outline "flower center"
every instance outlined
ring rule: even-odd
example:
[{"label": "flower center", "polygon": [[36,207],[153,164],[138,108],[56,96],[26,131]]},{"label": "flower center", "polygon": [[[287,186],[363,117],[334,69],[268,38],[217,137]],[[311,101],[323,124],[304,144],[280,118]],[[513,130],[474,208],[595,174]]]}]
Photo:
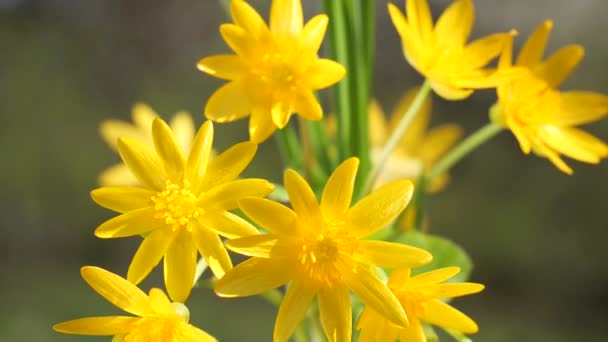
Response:
[{"label": "flower center", "polygon": [[171,226],[172,230],[174,231],[182,227],[192,231],[190,220],[195,218],[202,214],[203,210],[197,206],[197,199],[190,190],[190,184],[186,181],[184,185],[182,186],[167,181],[165,189],[152,197],[155,211],[154,217],[158,219],[162,219],[167,225]]},{"label": "flower center", "polygon": [[546,81],[534,76],[531,72],[527,75],[516,79],[507,85],[501,95],[501,101],[504,101],[507,115],[513,115],[515,119],[524,124],[542,124],[551,120],[553,115],[559,113],[560,100],[560,96],[559,92],[553,89]]},{"label": "flower center", "polygon": [[281,90],[289,90],[295,87],[295,72],[290,64],[286,55],[280,52],[275,51],[271,52],[265,52],[261,57],[257,66],[252,69],[252,72],[255,77],[269,88],[277,88]]},{"label": "flower center", "polygon": [[424,296],[422,294],[412,291],[405,291],[407,292],[398,293],[396,294],[398,299],[405,311],[408,316],[416,317],[422,315],[424,310],[424,306],[423,304],[425,300]]}]

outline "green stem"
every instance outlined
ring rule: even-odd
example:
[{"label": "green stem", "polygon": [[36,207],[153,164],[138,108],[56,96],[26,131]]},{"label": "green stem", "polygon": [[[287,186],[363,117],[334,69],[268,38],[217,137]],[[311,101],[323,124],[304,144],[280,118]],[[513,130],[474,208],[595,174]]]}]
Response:
[{"label": "green stem", "polygon": [[492,122],[490,122],[473,133],[451,150],[437,163],[433,166],[426,176],[426,183],[429,184],[437,177],[447,171],[465,156],[487,141],[495,136],[505,128]]},{"label": "green stem", "polygon": [[425,80],[421,88],[404,115],[403,115],[398,124],[385,144],[381,152],[379,160],[376,161],[374,167],[368,177],[364,186],[363,194],[369,193],[374,183],[381,172],[386,162],[401,140],[403,136],[413,121],[423,104],[425,99],[429,94],[431,89],[429,80]]},{"label": "green stem", "polygon": [[296,132],[291,123],[290,123],[281,130],[276,131],[275,135],[279,150],[286,167],[290,167],[302,174],[303,162],[302,150]]}]

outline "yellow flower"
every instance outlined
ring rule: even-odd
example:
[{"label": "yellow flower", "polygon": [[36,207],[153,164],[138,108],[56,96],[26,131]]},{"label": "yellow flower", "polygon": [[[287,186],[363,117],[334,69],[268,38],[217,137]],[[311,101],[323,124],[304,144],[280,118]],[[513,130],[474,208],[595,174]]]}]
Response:
[{"label": "yellow flower", "polygon": [[209,119],[219,122],[228,122],[243,118],[250,114],[249,128],[250,138],[253,142],[259,143],[267,139],[277,128],[282,129],[287,123],[292,113],[296,112],[304,118],[310,120],[320,120],[323,115],[322,109],[313,92],[336,83],[344,77],[345,69],[339,64],[331,60],[318,58],[317,53],[324,37],[328,22],[327,15],[317,15],[304,25],[301,0],[273,0],[271,8],[269,27],[252,7],[242,0],[232,0],[231,5],[231,12],[234,24],[223,24],[220,28],[223,38],[235,53],[234,55],[220,55],[203,58],[197,65],[201,71],[231,82],[218,89],[209,99],[205,108],[205,114]]},{"label": "yellow flower", "polygon": [[[146,142],[149,146],[153,146],[151,130],[152,121],[159,115],[147,105],[142,103],[138,103],[133,106],[132,113],[133,124],[120,120],[107,120],[103,121],[100,127],[101,135],[106,142],[114,151],[118,151],[118,138],[124,137],[137,139]],[[180,147],[187,152],[190,148],[195,132],[194,124],[191,115],[185,112],[179,112],[175,114],[170,122],[170,126]],[[99,177],[99,182],[102,186],[117,185],[139,185],[137,180],[125,164],[121,163],[110,167],[103,171]]]},{"label": "yellow flower", "polygon": [[[427,171],[462,137],[462,130],[460,126],[453,124],[445,124],[429,130],[429,125],[431,117],[431,99],[426,97],[423,104],[395,150],[386,162],[376,182],[376,187],[397,179],[408,179],[414,182],[420,177],[422,173]],[[410,89],[402,96],[392,113],[388,124],[383,111],[376,101],[371,102],[369,111],[370,133],[372,161],[378,162],[383,146],[397,124],[410,106],[419,89]],[[440,191],[447,183],[448,175],[444,174],[436,179],[430,186],[430,191]]]},{"label": "yellow flower", "polygon": [[360,342],[395,341],[400,337],[401,341],[414,342],[427,342],[422,328],[421,321],[447,329],[469,334],[478,332],[478,328],[476,323],[463,313],[441,300],[477,293],[484,289],[483,284],[471,283],[441,283],[460,272],[459,267],[447,267],[410,277],[410,268],[396,269],[391,275],[388,282],[388,286],[398,299],[409,319],[410,324],[406,328],[397,326],[376,312],[374,308],[366,307],[359,320],[357,329],[361,329]]},{"label": "yellow flower", "polygon": [[[520,52],[515,65],[525,68],[526,72],[497,88],[498,102],[492,109],[492,116],[495,121],[508,127],[517,139],[523,152],[528,154],[533,150],[537,155],[548,158],[559,170],[571,175],[573,171],[562,159],[560,154],[587,163],[598,164],[601,159],[608,156],[608,145],[595,137],[575,127],[579,125],[599,120],[608,114],[608,96],[590,91],[568,91],[560,92],[557,88],[569,75],[578,64],[584,55],[584,48],[579,45],[569,45],[562,48],[543,61],[544,50],[552,25],[552,21],[545,21],[529,38]],[[507,68],[511,66],[512,47],[509,46],[501,58],[499,67]]]},{"label": "yellow flower", "polygon": [[359,162],[357,158],[350,158],[341,164],[329,178],[319,204],[311,188],[301,176],[291,169],[285,172],[285,185],[293,210],[273,201],[257,198],[242,199],[238,204],[244,213],[270,233],[229,240],[227,245],[232,251],[253,257],[234,268],[216,283],[215,290],[220,296],[227,297],[254,295],[290,282],[276,319],[274,334],[274,341],[287,341],[304,316],[314,297],[318,298],[321,321],[327,338],[331,341],[350,341],[352,322],[349,289],[353,291],[363,302],[372,307],[396,324],[406,327],[408,319],[396,298],[378,278],[375,272],[375,266],[391,268],[426,264],[433,257],[424,250],[396,243],[362,239],[387,225],[404,209],[411,198],[413,189],[412,182],[405,180],[395,181],[376,190],[350,208],[355,178]]},{"label": "yellow flower", "polygon": [[393,4],[388,5],[390,16],[401,38],[403,51],[408,63],[429,80],[434,91],[443,98],[451,100],[463,99],[472,94],[473,89],[488,88],[496,87],[509,73],[495,73],[491,70],[483,69],[489,62],[500,54],[505,44],[512,39],[513,33],[504,33],[494,34],[477,40],[469,44],[466,43],[474,22],[474,8],[471,0],[455,0],[439,18],[434,26],[427,0],[406,0],[407,17]]},{"label": "yellow flower", "polygon": [[103,269],[91,266],[81,267],[81,275],[92,288],[111,303],[125,311],[136,316],[112,316],[83,318],[64,322],[54,325],[53,329],[58,332],[69,334],[105,336],[115,336],[113,341],[136,342],[150,341],[183,342],[211,342],[217,340],[205,332],[189,324],[189,311],[183,303],[171,303],[162,290],[155,288],[151,289],[149,296],[124,278]]},{"label": "yellow flower", "polygon": [[233,266],[218,234],[231,238],[259,233],[254,227],[236,215],[228,211],[237,208],[237,200],[251,196],[264,196],[272,191],[273,185],[262,179],[235,179],[250,162],[256,151],[256,145],[250,142],[239,143],[210,161],[209,159],[213,138],[213,127],[210,121],[203,124],[193,141],[191,150],[187,159],[174,138],[170,127],[159,118],[155,118],[151,127],[155,150],[138,140],[123,138],[118,140],[118,150],[124,162],[137,178],[142,187],[115,186],[96,189],[92,193],[93,199],[102,206],[121,214],[105,222],[96,229],[95,235],[101,238],[115,238],[146,234],[129,267],[127,279],[136,284],[140,283],[160,261],[164,256],[164,273],[167,290],[173,300],[183,302],[189,295],[194,279],[198,250],[205,259],[216,277],[220,277]]}]

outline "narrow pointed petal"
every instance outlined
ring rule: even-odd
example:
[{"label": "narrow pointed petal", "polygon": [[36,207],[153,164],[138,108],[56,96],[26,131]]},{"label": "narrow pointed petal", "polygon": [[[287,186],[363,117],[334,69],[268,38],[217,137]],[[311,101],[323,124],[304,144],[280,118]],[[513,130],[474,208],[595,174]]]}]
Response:
[{"label": "narrow pointed petal", "polygon": [[298,34],[303,29],[303,16],[301,0],[274,0],[272,2],[270,16],[270,28],[273,33],[281,34],[290,36]]},{"label": "narrow pointed petal", "polygon": [[327,339],[331,342],[351,341],[352,327],[352,313],[350,297],[348,288],[340,284],[332,287],[327,287],[320,289],[318,299],[321,322]]},{"label": "narrow pointed petal", "polygon": [[185,163],[185,158],[181,149],[174,137],[171,128],[162,120],[158,118],[153,120],[152,129],[152,134],[156,151],[162,162],[165,170],[167,174],[173,183],[179,183],[183,178]]},{"label": "narrow pointed petal", "polygon": [[437,299],[442,299],[453,298],[477,293],[481,292],[485,287],[484,285],[476,283],[447,283],[445,284],[440,284],[432,285],[426,288],[425,288],[424,292],[427,293]]},{"label": "narrow pointed petal", "polygon": [[384,227],[394,220],[405,208],[409,202],[413,194],[413,184],[408,180],[399,180],[387,184],[375,190],[355,204],[349,211],[347,221],[353,225],[352,234],[358,237],[364,237]]},{"label": "narrow pointed petal", "polygon": [[158,113],[148,105],[141,102],[139,102],[134,104],[132,108],[131,115],[133,121],[138,129],[142,132],[146,132],[146,140],[151,138],[151,126],[154,119],[155,118],[159,117]]},{"label": "narrow pointed petal", "polygon": [[555,88],[565,81],[582,59],[584,55],[584,48],[579,45],[569,45],[560,49],[549,57],[541,64],[534,69],[534,72],[547,82],[549,86]]},{"label": "narrow pointed petal", "polygon": [[107,168],[101,172],[98,178],[98,183],[102,186],[134,186],[139,185],[138,179],[134,176],[126,165],[122,163],[120,163]]},{"label": "narrow pointed petal", "polygon": [[[485,66],[493,59],[500,55],[505,50],[505,45],[509,43],[509,41],[513,39],[513,33],[496,33],[474,41],[466,46],[465,54],[467,55],[467,66],[472,69],[480,68]],[[506,68],[506,60],[504,63]]]},{"label": "narrow pointed petal", "polygon": [[333,222],[337,222],[343,220],[350,206],[352,198],[359,162],[358,158],[352,157],[343,162],[332,174],[328,180],[322,195],[321,204],[321,210],[325,219]]},{"label": "narrow pointed petal", "polygon": [[220,27],[220,32],[224,40],[229,47],[238,55],[242,57],[245,57],[249,55],[255,47],[256,40],[251,38],[254,37],[246,31],[241,27],[236,25],[230,24],[221,24]]},{"label": "narrow pointed petal", "polygon": [[608,113],[608,96],[599,93],[582,91],[567,91],[561,93],[560,111],[557,120],[557,124],[569,126],[572,125],[580,125],[593,122],[604,118]]},{"label": "narrow pointed petal", "polygon": [[296,95],[295,100],[294,107],[294,111],[302,117],[308,120],[320,120],[323,116],[323,111],[321,106],[314,94],[310,91],[301,91]]},{"label": "narrow pointed petal", "polygon": [[222,211],[212,210],[207,212],[198,218],[198,220],[202,225],[216,233],[231,239],[247,236],[259,234],[258,230],[246,220],[234,214],[227,211]]},{"label": "narrow pointed petal", "polygon": [[369,123],[370,127],[369,131],[370,137],[370,141],[373,148],[377,148],[382,147],[386,140],[388,135],[388,129],[386,120],[384,112],[379,104],[376,99],[371,99],[368,110],[369,114]]},{"label": "narrow pointed petal", "polygon": [[192,237],[197,248],[209,266],[213,273],[218,278],[223,277],[225,273],[232,269],[232,263],[228,254],[222,242],[216,233],[204,227],[196,225],[192,232]]},{"label": "narrow pointed petal", "polygon": [[124,213],[153,205],[152,204],[152,197],[155,193],[146,189],[138,187],[114,186],[109,186],[96,189],[91,192],[92,199],[98,204],[103,207],[120,213]]},{"label": "narrow pointed petal", "polygon": [[90,266],[85,266],[81,268],[81,274],[83,278],[94,290],[111,303],[121,309],[129,313],[139,316],[143,316],[152,313],[153,309],[150,305],[147,295],[133,284],[125,279],[115,274],[98,267]]},{"label": "narrow pointed petal", "polygon": [[[569,134],[564,130],[554,126],[546,126],[538,132],[540,137],[546,144],[559,153],[574,159],[584,162],[595,164],[599,163],[601,157],[597,154],[593,152],[596,152],[585,147],[589,145],[582,141],[576,136]],[[598,139],[593,138],[595,142]]]},{"label": "narrow pointed petal", "polygon": [[320,58],[316,60],[309,70],[305,78],[306,84],[313,90],[317,90],[325,88],[335,84],[342,80],[346,74],[346,69],[340,64],[332,60]]},{"label": "narrow pointed petal", "polygon": [[128,269],[127,278],[132,283],[137,284],[144,280],[151,271],[162,259],[167,249],[174,239],[175,234],[168,229],[157,229],[145,238],[138,249]]},{"label": "narrow pointed petal", "polygon": [[538,27],[534,33],[532,33],[522,48],[516,61],[516,65],[532,67],[540,62],[544,54],[545,47],[548,39],[548,36],[553,26],[553,21],[547,20]]},{"label": "narrow pointed petal", "polygon": [[443,38],[447,40],[445,43],[456,46],[462,46],[466,41],[471,31],[474,20],[474,8],[471,0],[456,0],[447,8],[439,18],[436,24],[434,32],[436,37],[439,39]]},{"label": "narrow pointed petal", "polygon": [[430,38],[432,33],[433,27],[431,12],[428,4],[426,0],[406,0],[406,7],[407,19],[413,31],[424,41]]},{"label": "narrow pointed petal", "polygon": [[374,265],[385,268],[414,267],[418,267],[426,264],[432,261],[432,255],[428,252],[422,249],[402,244],[382,241],[363,240],[359,242],[359,247],[362,253],[357,257],[360,262],[370,265]]},{"label": "narrow pointed petal", "polygon": [[254,37],[259,39],[263,35],[268,32],[268,28],[263,20],[256,10],[244,1],[231,1],[231,5],[230,7],[231,13],[234,23],[250,33]]},{"label": "narrow pointed petal", "polygon": [[73,320],[60,323],[53,326],[53,330],[63,333],[70,334],[86,335],[103,336],[107,336],[125,334],[131,331],[136,325],[140,319],[139,317],[109,316],[105,317],[92,317]]},{"label": "narrow pointed petal", "polygon": [[288,168],[284,175],[284,179],[285,187],[289,197],[292,207],[300,219],[316,222],[320,222],[322,217],[320,207],[314,193],[304,178],[295,171]]},{"label": "narrow pointed petal", "polygon": [[272,119],[270,111],[263,108],[254,108],[252,111],[249,123],[249,128],[250,140],[254,143],[258,144],[264,142],[271,135],[275,132],[277,128]]},{"label": "narrow pointed petal", "polygon": [[167,178],[162,165],[161,161],[155,152],[145,144],[136,140],[121,137],[118,141],[118,148],[122,159],[143,186],[159,191],[163,189]]},{"label": "narrow pointed petal", "polygon": [[239,206],[244,213],[252,220],[259,225],[273,234],[288,235],[294,235],[297,233],[295,225],[296,215],[292,210],[281,204],[270,200],[257,198],[246,198],[239,201]]},{"label": "narrow pointed petal", "polygon": [[453,329],[460,332],[469,334],[478,332],[478,326],[474,321],[462,312],[439,300],[431,300],[423,304],[424,309],[420,315],[419,314],[420,319],[443,328]]},{"label": "narrow pointed petal", "polygon": [[185,174],[184,179],[189,182],[193,189],[198,189],[206,173],[212,149],[214,131],[212,121],[206,121],[199,129],[192,143],[192,147],[186,164]]},{"label": "narrow pointed petal", "polygon": [[[184,339],[183,342],[217,342],[217,339],[204,331],[195,327],[191,325],[187,325],[184,321],[184,327],[180,328],[181,335]],[[182,342],[182,340],[179,341]]]},{"label": "narrow pointed petal", "polygon": [[460,126],[453,124],[445,124],[434,128],[428,133],[421,142],[421,146],[419,149],[419,155],[426,165],[431,165],[435,163],[453,147],[459,139],[460,140],[463,134],[463,130]]},{"label": "narrow pointed petal", "polygon": [[185,112],[177,112],[170,122],[170,127],[174,134],[174,137],[181,150],[187,153],[190,151],[196,132],[194,124],[192,117],[189,113]]},{"label": "narrow pointed petal", "polygon": [[290,102],[285,101],[281,101],[274,103],[271,109],[271,116],[273,124],[279,129],[283,129],[287,124],[293,111],[293,109]]},{"label": "narrow pointed petal", "polygon": [[206,57],[200,60],[197,65],[197,68],[201,71],[218,78],[231,81],[240,79],[247,74],[248,69],[242,57],[235,55],[226,55],[217,55]]},{"label": "narrow pointed petal", "polygon": [[255,258],[251,258],[238,265],[219,279],[214,288],[216,293],[221,297],[236,297],[256,295],[287,283],[293,276],[293,267],[291,267],[293,260],[273,259]]},{"label": "narrow pointed petal", "polygon": [[101,135],[104,140],[112,149],[117,150],[118,148],[117,144],[119,138],[127,138],[136,139],[142,141],[148,141],[150,137],[146,137],[143,133],[130,123],[120,120],[106,120],[101,123],[100,127],[100,131]]},{"label": "narrow pointed petal", "polygon": [[272,192],[274,187],[273,184],[263,179],[246,178],[248,179],[241,179],[216,186],[203,195],[205,196],[198,201],[201,202],[201,206],[211,206],[225,210],[232,210],[238,207],[237,201],[247,197],[262,197],[267,195]]},{"label": "narrow pointed petal", "polygon": [[404,327],[408,325],[408,320],[403,308],[395,296],[386,285],[381,282],[372,271],[363,266],[359,266],[355,271],[344,270],[344,273],[348,287],[358,296],[363,303],[382,315],[387,319],[399,326]]},{"label": "narrow pointed petal", "polygon": [[[413,151],[418,149],[430,123],[432,105],[431,96],[426,96],[419,110],[416,114],[409,127],[401,139],[399,146],[403,148],[407,151]],[[390,130],[393,131],[410,107],[413,101],[420,91],[419,86],[406,91],[404,95],[402,95],[397,104],[392,111],[389,123]]]},{"label": "narrow pointed petal", "polygon": [[232,81],[216,90],[208,100],[204,110],[206,117],[211,120],[222,123],[235,121],[246,117],[251,111],[251,106],[249,100],[249,93],[242,82],[238,81]]},{"label": "narrow pointed petal", "polygon": [[390,275],[387,285],[388,285],[390,289],[397,289],[403,286],[409,281],[411,273],[411,269],[407,267],[403,268],[400,268],[393,271]]},{"label": "narrow pointed petal", "polygon": [[155,211],[153,207],[146,207],[131,211],[115,217],[103,223],[95,229],[95,236],[102,238],[119,238],[142,234],[162,228],[166,225],[163,220],[157,219],[154,216]]},{"label": "narrow pointed petal", "polygon": [[257,150],[257,145],[250,142],[242,142],[233,146],[210,161],[200,189],[197,189],[197,192],[203,189],[207,190],[224,183],[232,181],[238,177],[249,164],[253,158]]},{"label": "narrow pointed petal", "polygon": [[447,84],[441,83],[435,81],[431,81],[431,86],[434,92],[441,97],[447,100],[453,101],[466,99],[468,97],[473,93],[473,89],[464,89],[453,86]]},{"label": "narrow pointed petal", "polygon": [[197,250],[193,241],[191,233],[184,229],[181,229],[165,253],[164,264],[164,279],[169,296],[174,301],[182,303],[186,302],[194,283],[194,276],[196,268],[197,258]]},{"label": "narrow pointed petal", "polygon": [[271,234],[261,234],[259,235],[249,236],[241,238],[229,240],[227,243],[227,247],[231,250],[237,253],[249,256],[267,258],[285,257],[297,255],[297,251],[301,248],[301,242],[294,239],[284,238],[279,238],[275,235]]},{"label": "narrow pointed petal", "polygon": [[279,308],[275,325],[274,334],[274,341],[288,341],[291,336],[299,324],[304,318],[311,304],[317,289],[304,281],[296,279],[289,286]]},{"label": "narrow pointed petal", "polygon": [[300,35],[301,42],[311,51],[315,52],[319,50],[321,46],[323,39],[325,35],[329,20],[327,15],[320,14],[322,15],[317,15],[307,22],[302,31]]},{"label": "narrow pointed petal", "polygon": [[163,314],[167,315],[171,315],[175,314],[175,309],[171,303],[169,299],[161,289],[156,288],[152,288],[149,292],[149,296],[150,302],[153,308],[155,313]]},{"label": "narrow pointed petal", "polygon": [[412,284],[416,284],[418,286],[426,286],[432,284],[440,283],[447,280],[451,278],[460,272],[460,267],[446,267],[419,274],[411,278],[410,281]]},{"label": "narrow pointed petal", "polygon": [[410,326],[400,330],[399,334],[401,341],[416,342],[427,342],[427,338],[426,338],[424,333],[423,328],[420,322],[417,318],[413,318],[410,323]]}]

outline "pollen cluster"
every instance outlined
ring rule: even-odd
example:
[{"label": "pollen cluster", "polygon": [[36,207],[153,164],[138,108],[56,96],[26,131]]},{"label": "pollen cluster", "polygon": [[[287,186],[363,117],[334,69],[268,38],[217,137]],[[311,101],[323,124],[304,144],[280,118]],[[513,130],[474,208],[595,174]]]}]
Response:
[{"label": "pollen cluster", "polygon": [[152,197],[155,211],[154,218],[161,219],[175,231],[181,227],[184,227],[190,231],[193,231],[189,221],[196,218],[202,213],[202,209],[197,206],[197,199],[190,190],[190,185],[186,180],[183,186],[167,181],[164,190]]}]

